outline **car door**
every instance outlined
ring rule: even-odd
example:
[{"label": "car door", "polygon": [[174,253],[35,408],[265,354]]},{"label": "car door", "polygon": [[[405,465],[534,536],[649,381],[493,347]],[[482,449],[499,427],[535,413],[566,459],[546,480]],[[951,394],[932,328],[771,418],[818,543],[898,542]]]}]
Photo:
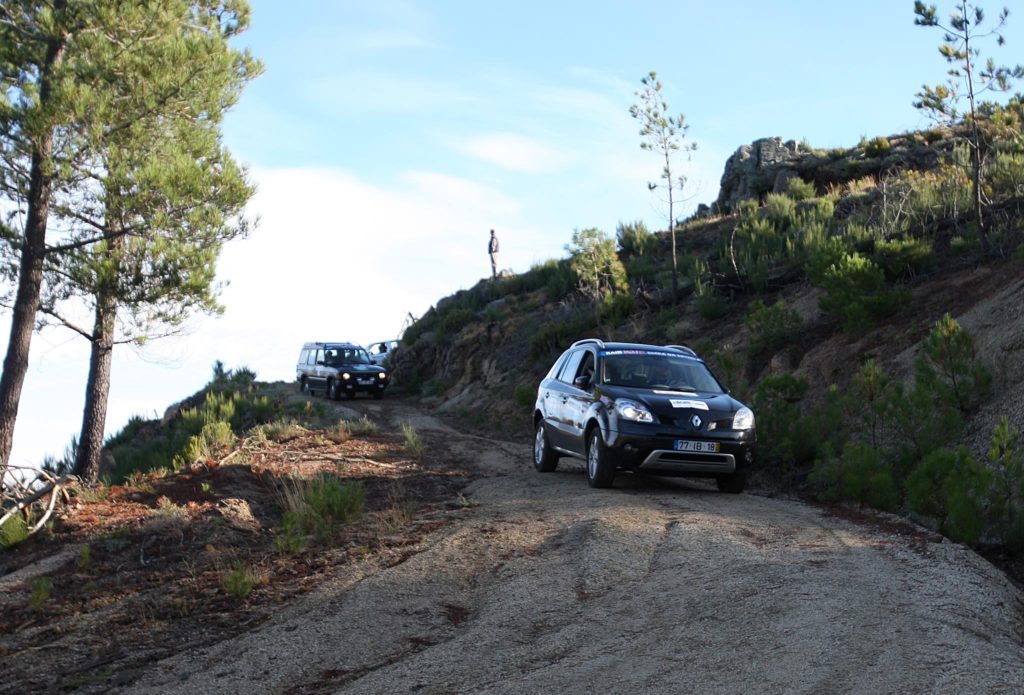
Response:
[{"label": "car door", "polygon": [[541,395],[544,400],[544,410],[548,424],[549,439],[552,446],[561,449],[572,450],[565,413],[565,406],[569,397],[570,384],[565,381],[571,379],[570,374],[575,374],[586,350],[575,350],[569,354],[555,378],[547,380],[546,385]]},{"label": "car door", "polygon": [[314,360],[312,382],[312,386],[317,390],[324,390],[326,387],[326,370],[324,364],[324,349],[321,348],[316,350],[313,356]]},{"label": "car door", "polygon": [[[594,379],[596,368],[596,355],[589,349],[585,349],[575,371],[568,380],[567,397],[563,404],[563,410],[564,430],[568,444],[567,449],[584,456],[586,450],[585,433],[586,416],[597,395],[594,386]],[[585,383],[577,382],[581,378],[587,378]]]}]

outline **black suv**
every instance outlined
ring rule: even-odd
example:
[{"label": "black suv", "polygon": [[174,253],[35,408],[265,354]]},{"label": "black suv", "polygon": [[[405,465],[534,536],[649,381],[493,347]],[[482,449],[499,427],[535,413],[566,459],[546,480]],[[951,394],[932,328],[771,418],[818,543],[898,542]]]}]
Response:
[{"label": "black suv", "polygon": [[745,488],[747,470],[755,459],[754,412],[733,398],[691,348],[676,345],[664,346],[606,342],[593,339],[578,341],[560,356],[539,386],[534,413],[535,436],[534,465],[539,472],[554,471],[561,455],[585,459],[587,482],[593,487],[610,487],[618,470],[645,472],[660,475],[715,478],[719,490],[737,494]]},{"label": "black suv", "polygon": [[373,364],[366,350],[359,345],[343,342],[311,342],[303,345],[296,367],[297,380],[302,391],[306,393],[324,392],[329,398],[337,400],[342,394],[351,399],[359,392],[365,392],[378,399],[382,398],[389,379],[389,373],[384,367]]}]

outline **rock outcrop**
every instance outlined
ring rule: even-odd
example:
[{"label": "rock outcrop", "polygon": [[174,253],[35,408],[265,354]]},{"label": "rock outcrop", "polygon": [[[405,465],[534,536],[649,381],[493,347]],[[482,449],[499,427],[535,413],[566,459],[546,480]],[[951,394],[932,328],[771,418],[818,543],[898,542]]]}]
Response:
[{"label": "rock outcrop", "polygon": [[792,140],[784,142],[778,137],[759,139],[748,145],[743,145],[727,160],[721,181],[717,207],[720,212],[732,212],[741,200],[753,198],[758,199],[764,194],[783,190],[787,181],[798,174],[791,166],[785,166],[800,159],[808,152],[802,152],[800,144]]}]

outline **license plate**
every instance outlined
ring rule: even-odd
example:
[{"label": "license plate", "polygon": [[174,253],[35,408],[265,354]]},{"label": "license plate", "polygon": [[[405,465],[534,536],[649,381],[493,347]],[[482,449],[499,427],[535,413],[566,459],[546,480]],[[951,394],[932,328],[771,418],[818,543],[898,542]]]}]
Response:
[{"label": "license plate", "polygon": [[720,451],[719,442],[710,442],[686,440],[675,440],[674,445],[674,449],[678,451],[682,451],[702,453],[716,453]]},{"label": "license plate", "polygon": [[369,385],[374,383],[372,379],[357,379],[357,383],[361,385]]}]

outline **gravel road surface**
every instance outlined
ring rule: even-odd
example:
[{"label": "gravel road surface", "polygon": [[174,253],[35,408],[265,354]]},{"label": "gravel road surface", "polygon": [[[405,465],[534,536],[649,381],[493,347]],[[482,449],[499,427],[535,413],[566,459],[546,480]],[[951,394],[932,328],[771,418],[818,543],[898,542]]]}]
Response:
[{"label": "gravel road surface", "polygon": [[589,490],[580,465],[564,458],[554,474],[533,472],[530,447],[462,434],[406,406],[386,402],[358,407],[374,416],[411,423],[430,437],[445,437],[453,449],[474,459],[483,473],[464,493],[473,505],[450,513],[458,518],[425,537],[412,551],[338,568],[338,575],[258,628],[220,644],[155,663],[129,691],[139,693],[740,693],[1024,693],[1024,604],[1021,592],[993,566],[962,546],[885,519],[858,521],[797,502],[750,494],[726,495],[698,483],[620,476],[612,490]]}]

